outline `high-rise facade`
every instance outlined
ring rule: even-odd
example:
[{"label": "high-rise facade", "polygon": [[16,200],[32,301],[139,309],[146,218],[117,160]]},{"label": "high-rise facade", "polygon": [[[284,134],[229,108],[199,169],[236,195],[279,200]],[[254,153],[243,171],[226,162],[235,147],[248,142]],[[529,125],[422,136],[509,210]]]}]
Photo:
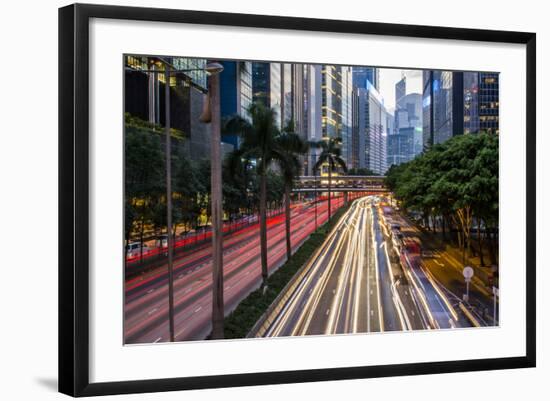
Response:
[{"label": "high-rise facade", "polygon": [[498,73],[459,72],[443,71],[423,71],[423,83],[424,87],[422,104],[423,110],[423,138],[424,146],[428,147],[434,144],[443,142],[456,135],[483,132],[498,134],[499,97],[498,88]]},{"label": "high-rise facade", "polygon": [[[327,65],[302,65],[294,70],[297,95],[295,97],[303,107],[302,111],[294,110],[294,116],[302,116],[301,121],[296,120],[294,124],[300,127],[303,138],[310,142],[327,141],[331,138],[339,138],[342,143],[341,147],[343,159],[349,164],[352,157],[352,80],[351,67]],[[320,152],[320,149],[311,149],[310,154],[311,160],[306,162],[305,174],[313,174],[312,163]],[[325,166],[322,171],[327,171]],[[302,88],[298,88],[299,82]]]},{"label": "high-rise facade", "polygon": [[281,107],[282,103],[282,78],[281,63],[262,63],[252,62],[252,84],[253,102],[262,102],[265,106],[274,110],[276,115],[276,123],[280,129],[283,116]]},{"label": "high-rise facade", "polygon": [[342,139],[342,154],[347,166],[351,164],[353,160],[353,141],[352,136],[353,114],[353,106],[352,102],[353,94],[353,84],[352,67],[340,67],[341,104],[340,135]]},{"label": "high-rise facade", "polygon": [[388,167],[392,165],[398,165],[412,160],[415,148],[414,137],[414,127],[407,128],[402,128],[397,132],[387,137],[387,163]]},{"label": "high-rise facade", "polygon": [[401,99],[405,96],[406,92],[406,78],[407,77],[403,76],[400,81],[397,82],[395,86],[395,100],[396,108],[400,108],[402,107],[401,103]]},{"label": "high-rise facade", "polygon": [[368,168],[375,173],[381,175],[385,173],[387,169],[387,147],[388,129],[391,130],[391,127],[388,128],[388,113],[384,105],[384,100],[374,86],[369,83],[366,88],[357,88],[355,93],[357,114],[356,125],[356,132],[359,151],[358,154],[358,168]]},{"label": "high-rise facade", "polygon": [[423,84],[424,88],[423,95],[423,141],[425,147],[444,142],[449,139],[454,135],[462,134],[464,126],[464,106],[463,73],[459,72],[445,71],[423,71]]},{"label": "high-rise facade", "polygon": [[493,134],[499,134],[499,73],[483,73],[479,73],[479,90],[478,94],[479,98],[479,130],[485,132]]},{"label": "high-rise facade", "polygon": [[399,164],[410,161],[422,151],[422,95],[415,93],[406,94],[406,95],[401,94],[401,90],[405,90],[405,86],[399,83],[405,82],[404,77],[396,86],[396,95],[400,96],[398,104],[395,113],[395,129],[388,135],[387,156],[387,163],[388,167],[394,164]]},{"label": "high-rise facade", "polygon": [[354,88],[367,88],[367,82],[370,82],[375,88],[375,89],[379,90],[379,69],[374,67],[363,67],[356,66],[352,67],[353,82],[352,83]]},{"label": "high-rise facade", "polygon": [[[252,63],[243,61],[238,62],[228,61],[222,61],[224,68],[223,72],[220,76],[220,98],[221,100],[220,107],[222,119],[235,115],[239,115],[249,120],[248,109],[252,102]],[[236,149],[239,145],[239,134],[225,133],[222,136],[222,142],[232,145]]]},{"label": "high-rise facade", "polygon": [[479,118],[479,73],[475,72],[463,72],[464,104],[464,134],[477,133],[479,130],[480,119]]},{"label": "high-rise facade", "polygon": [[281,64],[281,117],[281,127],[286,127],[288,123],[294,120],[293,116],[294,108],[293,98],[294,94],[293,81],[293,68],[292,64],[286,63]]},{"label": "high-rise facade", "polygon": [[208,157],[210,148],[210,135],[207,125],[199,121],[207,90],[206,59],[170,57],[155,57],[135,56],[127,55],[125,59],[125,112],[148,122],[161,125],[165,125],[165,92],[166,78],[164,72],[166,64],[172,69],[181,70],[193,70],[171,75],[169,80],[170,122],[171,127],[182,131],[186,138],[181,147],[192,159],[199,159]]}]

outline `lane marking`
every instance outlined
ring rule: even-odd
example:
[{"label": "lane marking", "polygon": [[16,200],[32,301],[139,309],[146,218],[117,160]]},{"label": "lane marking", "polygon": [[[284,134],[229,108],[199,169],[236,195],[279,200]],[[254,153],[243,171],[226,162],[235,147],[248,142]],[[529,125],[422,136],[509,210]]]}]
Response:
[{"label": "lane marking", "polygon": [[199,312],[202,308],[202,306],[200,306],[193,312],[195,313]]},{"label": "lane marking", "polygon": [[149,316],[154,313],[159,309],[157,308],[155,308],[150,311],[148,313]]},{"label": "lane marking", "polygon": [[158,341],[162,340],[162,337],[157,338],[154,342],[155,343],[160,342]]}]

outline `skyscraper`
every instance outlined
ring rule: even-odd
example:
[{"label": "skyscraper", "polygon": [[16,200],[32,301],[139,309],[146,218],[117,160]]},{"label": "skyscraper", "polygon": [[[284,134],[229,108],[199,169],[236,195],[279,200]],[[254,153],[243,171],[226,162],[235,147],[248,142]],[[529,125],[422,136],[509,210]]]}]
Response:
[{"label": "skyscraper", "polygon": [[479,73],[479,124],[480,131],[495,134],[499,133],[499,73],[484,73]]},{"label": "skyscraper", "polygon": [[424,89],[423,98],[423,141],[425,147],[444,142],[449,139],[454,135],[458,135],[464,133],[464,105],[463,72],[442,71],[436,70],[434,71],[424,71],[423,80]]},{"label": "skyscraper", "polygon": [[441,143],[456,135],[483,132],[498,134],[499,95],[498,90],[498,73],[459,72],[441,71],[423,71],[423,138],[425,147],[437,143]]},{"label": "skyscraper", "polygon": [[475,133],[479,131],[479,73],[475,72],[463,72],[464,102],[464,134]]},{"label": "skyscraper", "polygon": [[[342,142],[342,156],[347,164],[351,158],[352,148],[352,80],[351,67],[327,65],[305,65],[296,72],[297,82],[300,73],[302,84],[302,99],[304,107],[303,112],[304,117],[301,125],[307,134],[302,136],[309,141],[329,140],[331,138],[339,138]],[[314,156],[319,153],[319,149],[311,151]],[[311,165],[306,173],[312,174]]]},{"label": "skyscraper", "polygon": [[[393,164],[397,165],[411,160],[422,151],[422,95],[415,93],[405,95],[401,95],[395,113],[395,128],[388,137],[387,152],[388,150],[387,161],[388,167]],[[396,86],[396,97],[404,86],[400,83],[405,82],[403,78]]]},{"label": "skyscraper", "polygon": [[294,94],[293,87],[293,68],[292,64],[286,63],[281,65],[281,127],[285,127],[290,121],[293,121],[293,112],[294,107],[293,98]]},{"label": "skyscraper", "polygon": [[[224,70],[220,77],[220,95],[221,102],[220,106],[222,119],[235,115],[239,115],[245,118],[249,118],[247,111],[252,101],[252,63],[242,61],[238,62],[228,61],[223,61]],[[236,149],[239,145],[239,135],[224,133],[222,137],[223,142],[231,145]]]},{"label": "skyscraper", "polygon": [[368,83],[366,88],[357,88],[355,94],[356,98],[356,109],[358,113],[356,121],[356,133],[359,150],[358,159],[358,168],[367,168],[377,174],[384,174],[387,169],[387,160],[388,114],[382,97],[373,85]]},{"label": "skyscraper", "polygon": [[282,118],[281,109],[282,100],[281,63],[264,63],[252,62],[252,86],[253,102],[257,101],[262,103],[266,106],[275,110],[277,125],[281,127]]},{"label": "skyscraper", "polygon": [[354,66],[352,68],[353,82],[353,88],[367,88],[367,82],[369,82],[373,85],[376,90],[379,90],[379,70],[374,67],[366,67]]},{"label": "skyscraper", "polygon": [[210,136],[206,125],[198,121],[205,100],[207,76],[204,70],[207,60],[195,58],[129,56],[125,56],[125,111],[133,116],[151,123],[165,125],[165,90],[166,80],[164,72],[166,63],[172,68],[179,70],[193,70],[187,72],[171,75],[168,83],[170,99],[170,122],[171,127],[182,131],[186,137],[181,146],[189,157],[196,159],[208,157],[210,146]]},{"label": "skyscraper", "polygon": [[396,83],[395,88],[395,100],[396,108],[398,108],[402,107],[401,103],[401,99],[405,96],[406,92],[406,78],[404,75],[401,80]]}]

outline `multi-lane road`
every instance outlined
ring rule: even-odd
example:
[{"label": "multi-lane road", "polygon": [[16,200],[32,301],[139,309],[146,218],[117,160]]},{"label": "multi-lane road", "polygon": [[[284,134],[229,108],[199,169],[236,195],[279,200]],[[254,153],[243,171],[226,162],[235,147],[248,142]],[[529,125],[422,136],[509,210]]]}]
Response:
[{"label": "multi-lane road", "polygon": [[[275,302],[263,319],[270,324],[258,324],[259,331],[250,333],[254,336],[287,336],[444,329],[488,324],[476,316],[467,316],[456,297],[425,265],[420,256],[408,251],[403,241],[398,241],[394,225],[403,227],[402,235],[413,228],[388,206],[381,203],[379,197],[367,196],[354,201],[319,248],[293,279],[286,293]],[[212,271],[210,246],[206,246],[176,257],[174,265],[174,291],[175,341],[204,339],[211,331],[211,287]],[[169,341],[167,267],[162,266],[156,270],[127,281],[125,292],[125,340],[126,344],[161,342]],[[250,292],[259,287],[261,280],[259,234],[257,225],[234,233],[224,238],[224,294],[226,314],[236,307]],[[307,203],[293,209],[291,223],[292,243],[295,250],[315,230],[315,208]],[[268,225],[268,261],[270,273],[278,268],[286,259],[284,219],[276,218]],[[317,205],[317,221],[319,225],[327,221],[327,204],[323,202]]]},{"label": "multi-lane road", "polygon": [[[212,277],[211,250],[209,245],[195,251],[177,257],[174,264],[174,287],[175,341],[203,339],[210,333],[212,300],[211,285]],[[125,290],[124,331],[126,344],[161,342],[169,341],[168,306],[168,287],[166,266],[162,266],[147,274],[126,281]],[[257,225],[232,234],[224,238],[224,293],[226,314],[232,310],[243,298],[260,285],[261,279],[259,232]],[[286,259],[286,252],[284,218],[272,219],[268,227],[268,263],[270,271],[276,270]],[[309,204],[304,204],[293,209],[291,222],[292,244],[295,249],[315,230],[315,207]],[[321,226],[327,219],[327,202],[320,202],[317,206],[317,223]],[[332,208],[333,212],[341,204],[341,200],[334,199]]]},{"label": "multi-lane road", "polygon": [[400,261],[404,253],[396,247],[391,235],[391,230],[382,210],[374,196],[355,200],[350,208],[337,224],[325,242],[295,278],[296,282],[290,288],[291,293],[287,294],[265,319],[270,324],[258,325],[258,332],[251,334],[257,336],[284,336],[399,331],[446,328],[470,326],[469,322],[457,313],[441,286],[419,265]]}]

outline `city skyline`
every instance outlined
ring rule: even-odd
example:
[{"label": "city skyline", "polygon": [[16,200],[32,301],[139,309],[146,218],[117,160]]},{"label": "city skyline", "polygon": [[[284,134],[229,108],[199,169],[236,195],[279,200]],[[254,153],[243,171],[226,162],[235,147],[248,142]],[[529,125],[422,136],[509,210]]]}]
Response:
[{"label": "city skyline", "polygon": [[[460,134],[487,131],[498,133],[498,73],[481,73],[434,70],[380,68],[369,66],[354,66],[225,60],[221,62],[224,72],[220,75],[221,95],[221,118],[226,119],[234,115],[247,116],[247,110],[253,102],[259,102],[272,109],[277,116],[276,123],[281,130],[291,121],[296,133],[303,139],[310,142],[338,138],[344,160],[349,168],[366,170],[382,176],[391,166],[412,160],[427,147]],[[139,75],[148,62],[146,58],[128,56],[129,73],[132,79],[149,83],[138,96],[128,96],[127,108],[130,113],[152,123],[162,124],[163,118],[161,88],[163,84],[162,71],[158,72],[159,80],[154,80],[149,72],[147,76]],[[170,62],[183,73],[171,78],[171,86],[177,85],[178,79],[186,83],[180,91],[187,100],[181,100],[191,115],[199,113],[205,100],[207,73],[201,70],[208,60],[195,58],[169,57]],[[195,119],[178,115],[173,118],[173,126],[182,130],[190,137],[187,146],[190,155],[197,159],[208,153],[208,144],[204,126]],[[222,136],[222,155],[239,148],[239,135],[225,131]],[[312,175],[313,157],[317,151],[312,150],[311,156],[302,157],[302,173]],[[142,99],[147,99],[146,113]]]}]

